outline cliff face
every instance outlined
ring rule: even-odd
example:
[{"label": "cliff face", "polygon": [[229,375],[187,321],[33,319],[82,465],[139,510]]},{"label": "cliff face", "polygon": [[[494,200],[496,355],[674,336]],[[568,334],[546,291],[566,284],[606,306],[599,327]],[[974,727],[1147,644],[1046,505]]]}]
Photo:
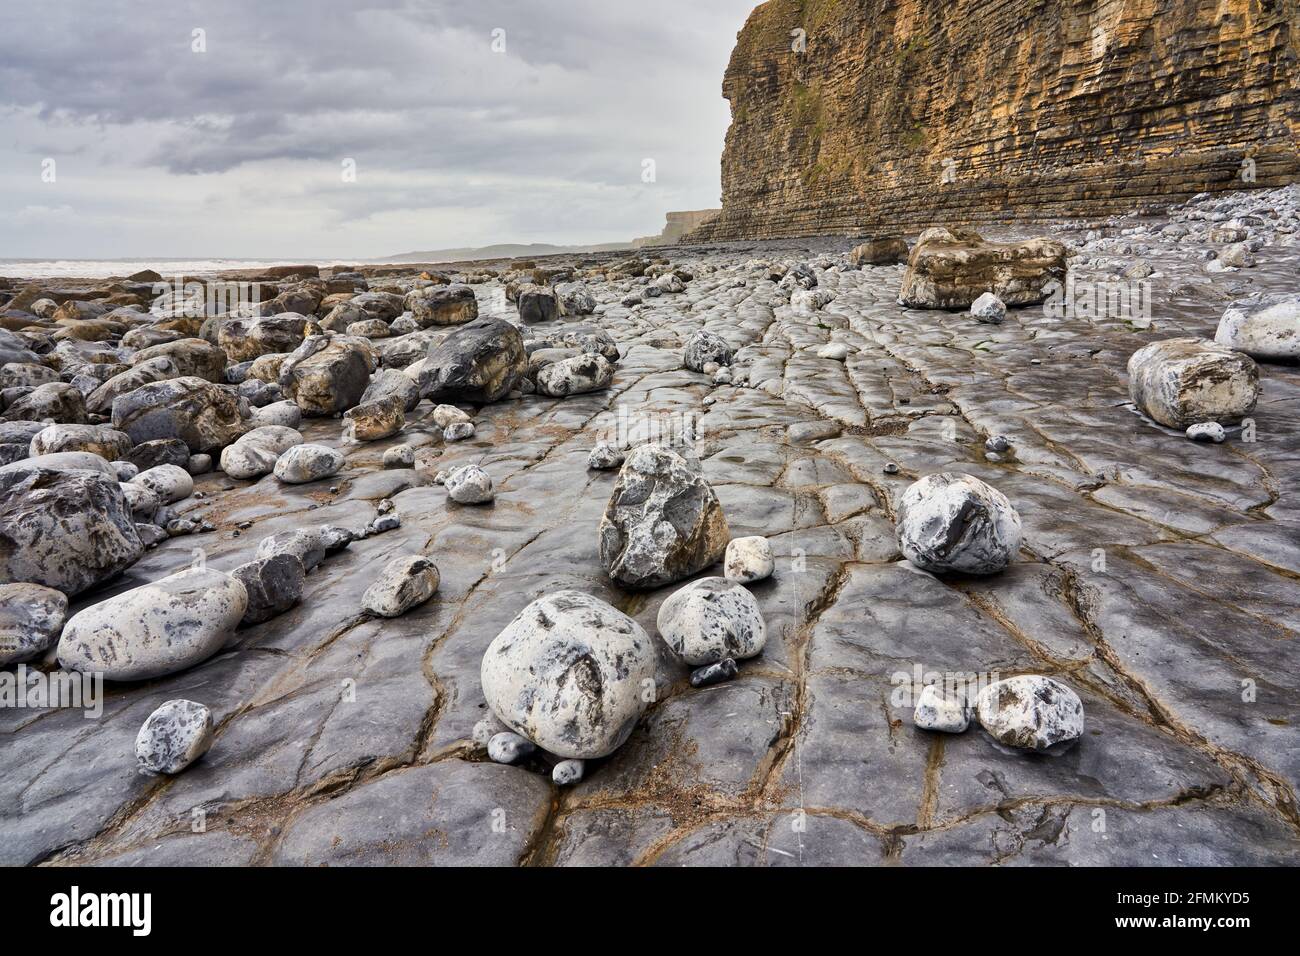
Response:
[{"label": "cliff face", "polygon": [[1103,215],[1209,190],[1284,185],[1300,176],[1297,136],[1300,132],[1300,0],[961,0],[929,4],[913,0],[769,0],[754,11],[740,34],[722,85],[733,112],[722,163],[723,214],[691,232],[688,241],[848,233],[943,223]]}]

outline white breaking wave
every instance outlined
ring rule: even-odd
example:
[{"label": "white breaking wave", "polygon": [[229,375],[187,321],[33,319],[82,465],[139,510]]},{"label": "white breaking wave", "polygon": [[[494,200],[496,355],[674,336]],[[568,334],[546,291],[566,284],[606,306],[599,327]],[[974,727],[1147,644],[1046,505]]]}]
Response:
[{"label": "white breaking wave", "polygon": [[54,278],[63,277],[92,278],[125,277],[147,269],[155,271],[168,280],[176,276],[199,277],[233,269],[257,269],[280,265],[315,265],[323,267],[341,264],[337,260],[287,259],[205,259],[201,260],[86,260],[0,261],[0,276],[20,278]]}]

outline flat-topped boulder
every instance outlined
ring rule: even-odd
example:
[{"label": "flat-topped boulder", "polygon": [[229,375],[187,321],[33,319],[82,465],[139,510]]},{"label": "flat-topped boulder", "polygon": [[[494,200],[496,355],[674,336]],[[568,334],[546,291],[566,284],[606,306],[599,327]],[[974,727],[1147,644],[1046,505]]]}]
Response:
[{"label": "flat-topped boulder", "polygon": [[1056,284],[1064,284],[1067,268],[1067,249],[1062,243],[1043,238],[1004,243],[990,242],[972,230],[930,228],[921,234],[909,257],[898,298],[899,304],[913,308],[968,309],[982,294],[991,292],[1009,306],[1029,305],[1044,302]]},{"label": "flat-topped boulder", "polygon": [[1134,353],[1128,363],[1130,396],[1137,407],[1159,424],[1181,429],[1204,422],[1232,423],[1239,421],[1254,409],[1260,393],[1258,366],[1248,355],[1216,343],[1192,337],[1182,337],[1152,343]]}]

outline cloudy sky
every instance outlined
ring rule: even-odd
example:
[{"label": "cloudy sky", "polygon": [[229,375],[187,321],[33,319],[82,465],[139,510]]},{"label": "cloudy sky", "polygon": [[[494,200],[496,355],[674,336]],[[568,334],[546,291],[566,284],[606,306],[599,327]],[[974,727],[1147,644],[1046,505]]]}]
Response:
[{"label": "cloudy sky", "polygon": [[[729,117],[720,82],[734,39],[756,0],[354,0],[217,0],[156,2],[46,0],[7,4],[0,44],[0,222],[0,256],[8,258],[229,257],[370,258],[410,251],[510,242],[580,243],[625,240],[659,231],[665,211],[719,206],[719,159]],[[643,182],[644,160],[654,161],[654,182]]]}]

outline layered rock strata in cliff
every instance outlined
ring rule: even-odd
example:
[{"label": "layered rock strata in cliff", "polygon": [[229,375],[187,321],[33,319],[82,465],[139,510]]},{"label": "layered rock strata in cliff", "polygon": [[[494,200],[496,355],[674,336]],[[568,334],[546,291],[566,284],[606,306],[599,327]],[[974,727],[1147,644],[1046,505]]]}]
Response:
[{"label": "layered rock strata in cliff", "polygon": [[1300,176],[1297,136],[1300,132],[1300,1],[1225,0],[1216,6],[1184,0],[963,0],[935,5],[906,0],[770,0],[755,9],[739,35],[722,87],[733,113],[722,163],[723,213],[691,232],[686,241],[850,233],[889,226],[1107,215],[1204,191],[1284,185]]}]

